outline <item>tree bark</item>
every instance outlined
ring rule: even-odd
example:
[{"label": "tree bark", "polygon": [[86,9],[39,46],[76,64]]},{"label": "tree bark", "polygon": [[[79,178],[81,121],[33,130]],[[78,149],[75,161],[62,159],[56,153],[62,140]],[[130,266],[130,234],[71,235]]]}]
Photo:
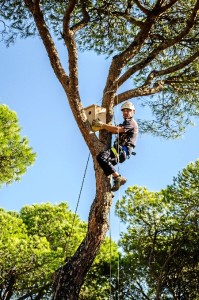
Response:
[{"label": "tree bark", "polygon": [[107,217],[112,201],[111,186],[109,181],[103,174],[102,176],[101,170],[97,170],[96,172],[98,179],[98,183],[102,183],[97,185],[97,195],[93,203],[90,211],[88,227],[87,235],[86,236],[79,247],[74,256],[70,258],[68,262],[58,270],[55,277],[54,286],[54,291],[53,300],[74,300],[78,299],[78,296],[86,275],[92,264],[100,248],[100,246],[106,234],[108,227],[108,222]]}]

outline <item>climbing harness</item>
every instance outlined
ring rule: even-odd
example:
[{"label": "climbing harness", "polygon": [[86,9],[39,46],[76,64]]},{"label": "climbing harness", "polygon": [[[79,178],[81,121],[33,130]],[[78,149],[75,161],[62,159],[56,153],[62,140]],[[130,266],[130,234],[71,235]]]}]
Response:
[{"label": "climbing harness", "polygon": [[112,146],[111,150],[113,153],[117,161],[117,162],[122,163],[127,159],[129,159],[131,155],[136,155],[136,152],[131,152],[131,147],[125,146],[120,146],[119,144],[115,143],[113,147]]},{"label": "climbing harness", "polygon": [[114,146],[113,148],[112,146],[111,150],[117,159],[119,156],[119,154]]}]

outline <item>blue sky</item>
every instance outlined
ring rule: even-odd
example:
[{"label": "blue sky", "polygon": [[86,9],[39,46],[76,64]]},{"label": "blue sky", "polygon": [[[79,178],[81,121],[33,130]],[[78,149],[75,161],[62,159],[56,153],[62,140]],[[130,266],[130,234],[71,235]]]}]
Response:
[{"label": "blue sky", "polygon": [[[18,40],[15,45],[7,48],[3,45],[0,46],[1,67],[0,82],[0,103],[6,104],[11,109],[17,112],[23,136],[27,136],[33,149],[37,154],[37,159],[33,167],[29,168],[27,172],[22,178],[20,182],[5,186],[0,190],[0,207],[9,210],[19,210],[25,205],[48,202],[55,203],[68,202],[70,209],[74,211],[76,206],[89,152],[87,147],[70,111],[65,94],[50,65],[42,43],[38,38],[25,40]],[[189,163],[198,159],[199,139],[199,126],[188,127],[183,137],[177,140],[166,140],[148,135],[139,136],[136,149],[137,155],[119,166],[119,172],[127,178],[127,184],[120,189],[115,195],[111,211],[111,224],[112,238],[117,239],[122,226],[119,221],[114,215],[114,206],[117,199],[121,197],[127,187],[133,185],[145,186],[152,191],[158,191],[172,183],[173,178]],[[110,61],[101,56],[91,53],[80,53],[79,58],[80,92],[84,108],[95,103],[100,103]],[[87,221],[89,210],[95,194],[95,181],[92,160],[90,160],[77,212],[82,220]],[[140,99],[132,100],[136,108],[136,118],[141,118],[146,112],[140,105]],[[67,61],[65,49],[59,44],[60,55],[65,66]],[[115,118],[117,122],[122,121],[122,116],[117,108]]]}]

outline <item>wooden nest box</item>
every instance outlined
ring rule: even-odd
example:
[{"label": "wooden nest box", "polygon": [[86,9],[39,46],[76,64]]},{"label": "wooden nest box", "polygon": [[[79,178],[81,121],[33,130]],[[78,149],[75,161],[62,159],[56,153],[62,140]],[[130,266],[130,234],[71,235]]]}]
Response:
[{"label": "wooden nest box", "polygon": [[106,123],[106,108],[101,107],[94,104],[85,108],[84,109],[88,120],[91,125],[92,125],[92,121],[95,119],[98,119],[104,123]]}]

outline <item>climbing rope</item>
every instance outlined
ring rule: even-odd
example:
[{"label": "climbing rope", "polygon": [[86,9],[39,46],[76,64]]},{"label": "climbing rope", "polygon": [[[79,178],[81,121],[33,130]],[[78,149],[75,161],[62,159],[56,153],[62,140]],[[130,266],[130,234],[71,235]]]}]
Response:
[{"label": "climbing rope", "polygon": [[[109,282],[110,300],[112,299],[112,244],[111,227],[111,211],[109,211],[109,233],[110,247],[109,245],[110,251],[110,265]],[[118,288],[117,296],[117,300],[119,300],[120,292],[120,256],[118,252],[117,270],[117,290]],[[116,113],[118,116],[118,95],[117,98],[117,104],[116,109],[117,109]],[[119,143],[117,143],[117,148],[116,150],[119,155]],[[119,162],[118,160],[117,171],[119,175]],[[115,113],[114,115],[114,124],[116,127]],[[121,197],[121,192],[119,189],[119,200]],[[119,236],[120,234],[120,219],[119,221]],[[118,129],[118,138],[119,136],[119,127]],[[118,159],[119,161],[119,156]]]},{"label": "climbing rope", "polygon": [[[90,151],[87,160],[85,169],[80,190],[76,206],[75,211],[75,212],[72,223],[71,230],[66,240],[66,242],[64,248],[64,253],[66,253],[67,248],[70,242],[70,239],[73,233],[73,229],[75,222],[76,217],[79,204],[81,196],[81,195],[83,188],[84,182],[86,175],[87,170],[90,157]],[[59,286],[61,277],[61,273],[63,268],[63,264],[60,268],[60,269],[57,281],[57,286],[54,294],[56,296]],[[54,295],[53,297],[54,300]]]},{"label": "climbing rope", "polygon": [[75,210],[75,214],[74,215],[72,224],[71,231],[69,235],[69,239],[68,243],[70,240],[71,235],[72,237],[73,229],[76,217],[79,204],[80,200],[83,187],[84,183],[84,182],[86,175],[87,170],[90,157],[90,151],[89,153],[85,169],[83,177],[81,186],[77,202]]},{"label": "climbing rope", "polygon": [[[118,250],[117,270],[117,291],[118,289],[117,296],[117,300],[119,300],[120,294],[120,254]],[[120,223],[120,219],[119,217],[118,226],[118,231],[119,237],[121,232]],[[121,191],[119,188],[119,202],[121,198]],[[120,172],[119,167],[119,163],[117,169],[118,169],[118,173]],[[120,207],[118,208],[119,210],[120,212]],[[118,150],[119,152],[119,149]]]},{"label": "climbing rope", "polygon": [[[118,254],[117,269],[117,283],[118,291],[118,295],[117,299],[119,300],[120,294],[120,263],[121,265],[120,258],[120,254],[118,250]],[[119,227],[118,229],[119,233],[119,237],[121,232],[120,223],[120,217],[119,219],[118,225]],[[121,198],[121,192],[119,189],[119,202]],[[120,203],[119,205],[119,213],[120,211]],[[118,169],[119,171],[119,168]]]},{"label": "climbing rope", "polygon": [[111,228],[111,213],[109,209],[109,246],[110,254],[109,258],[110,262],[109,271],[109,291],[110,295],[109,298],[111,300],[112,298],[112,243]]}]

